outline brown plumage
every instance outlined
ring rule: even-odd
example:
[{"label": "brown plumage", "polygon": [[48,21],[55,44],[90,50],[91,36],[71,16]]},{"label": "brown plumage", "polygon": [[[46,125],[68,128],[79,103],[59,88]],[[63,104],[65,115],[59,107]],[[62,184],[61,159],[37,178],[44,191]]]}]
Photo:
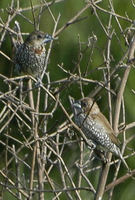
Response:
[{"label": "brown plumage", "polygon": [[116,136],[115,135],[113,130],[109,122],[105,116],[101,113],[99,108],[96,102],[91,98],[83,98],[83,99],[76,101],[72,100],[71,104],[73,109],[75,121],[77,125],[81,128],[83,132],[88,139],[92,140],[96,147],[102,149],[103,151],[107,151],[111,152],[119,157],[123,162],[128,169],[129,169],[127,164],[124,159],[120,151],[119,146],[119,142]]},{"label": "brown plumage", "polygon": [[24,74],[29,74],[37,78],[40,78],[41,74],[42,74],[45,64],[46,55],[45,44],[50,41],[53,40],[52,36],[51,36],[40,31],[34,31],[28,36],[24,42],[25,43],[19,44],[21,43],[16,44],[15,49],[15,59],[14,57],[15,63],[15,71],[19,74],[23,73]]}]

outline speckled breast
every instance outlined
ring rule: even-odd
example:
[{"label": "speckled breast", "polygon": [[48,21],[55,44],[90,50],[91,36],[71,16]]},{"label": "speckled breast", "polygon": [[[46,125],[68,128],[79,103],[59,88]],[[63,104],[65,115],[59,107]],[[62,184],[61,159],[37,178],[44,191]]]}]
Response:
[{"label": "speckled breast", "polygon": [[15,68],[17,69],[15,69],[18,74],[24,73],[25,74],[29,74],[35,77],[36,77],[40,76],[43,71],[45,63],[45,59],[46,55],[45,53],[45,49],[44,47],[40,47],[40,49],[34,49],[31,47],[27,46],[24,44],[23,44],[19,46],[16,51],[15,60],[16,65]]}]

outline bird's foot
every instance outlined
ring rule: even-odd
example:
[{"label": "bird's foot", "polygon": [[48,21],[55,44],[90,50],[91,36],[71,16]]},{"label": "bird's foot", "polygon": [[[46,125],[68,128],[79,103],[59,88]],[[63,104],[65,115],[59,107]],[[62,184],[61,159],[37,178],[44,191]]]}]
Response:
[{"label": "bird's foot", "polygon": [[36,87],[38,88],[43,86],[42,80],[39,78],[37,78],[37,82],[35,84]]},{"label": "bird's foot", "polygon": [[94,150],[95,157],[99,160],[103,162],[103,164],[106,164],[108,161],[104,152],[103,151],[96,148]]},{"label": "bird's foot", "polygon": [[88,140],[88,147],[90,150],[94,150],[96,147],[96,145],[90,140]]}]

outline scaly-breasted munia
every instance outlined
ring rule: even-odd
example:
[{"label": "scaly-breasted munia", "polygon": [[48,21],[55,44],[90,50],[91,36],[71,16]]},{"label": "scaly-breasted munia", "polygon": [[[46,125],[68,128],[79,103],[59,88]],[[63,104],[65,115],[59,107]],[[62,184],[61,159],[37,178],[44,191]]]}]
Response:
[{"label": "scaly-breasted munia", "polygon": [[15,71],[19,74],[23,73],[24,74],[28,74],[34,76],[32,77],[40,78],[41,75],[43,71],[45,64],[46,55],[45,44],[50,41],[53,40],[52,36],[51,36],[40,31],[34,31],[28,36],[24,42],[25,43],[19,44],[21,43],[16,44],[15,49],[15,59],[14,57],[15,65]]},{"label": "scaly-breasted munia", "polygon": [[124,159],[121,153],[118,144],[119,146],[119,144],[118,140],[114,134],[114,132],[109,122],[106,118],[101,112],[96,102],[91,98],[90,98],[87,97],[80,100],[75,101],[70,99],[71,104],[74,114],[75,122],[81,129],[85,135],[88,139],[92,140],[92,141],[97,149],[102,149],[103,151],[107,151],[111,152],[120,158],[128,169],[129,169],[127,164]]}]

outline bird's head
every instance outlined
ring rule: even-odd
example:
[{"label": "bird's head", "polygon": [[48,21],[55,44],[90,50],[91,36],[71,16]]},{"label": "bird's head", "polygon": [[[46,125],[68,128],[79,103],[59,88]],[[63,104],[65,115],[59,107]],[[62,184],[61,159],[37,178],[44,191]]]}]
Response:
[{"label": "bird's head", "polygon": [[37,48],[48,42],[49,42],[54,39],[53,37],[48,34],[44,34],[46,33],[39,31],[35,31],[33,32],[26,38],[25,43],[26,44],[33,47]]},{"label": "bird's head", "polygon": [[75,114],[83,113],[88,114],[97,114],[101,111],[100,110],[97,104],[93,99],[88,97],[80,99],[81,100],[75,100],[71,97],[69,98],[70,100],[70,102],[73,110]]}]

